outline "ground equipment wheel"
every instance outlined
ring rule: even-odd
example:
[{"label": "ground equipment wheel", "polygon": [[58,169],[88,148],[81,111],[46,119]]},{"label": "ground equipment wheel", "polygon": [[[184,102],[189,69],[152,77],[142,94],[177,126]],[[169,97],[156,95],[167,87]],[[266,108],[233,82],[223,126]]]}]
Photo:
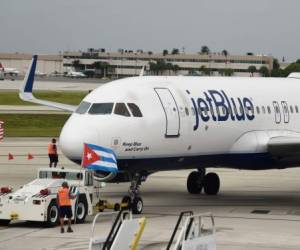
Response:
[{"label": "ground equipment wheel", "polygon": [[141,214],[143,210],[143,202],[141,197],[135,197],[132,202],[131,205],[132,213],[135,214]]},{"label": "ground equipment wheel", "polygon": [[131,201],[131,200],[130,196],[124,196],[122,199],[121,203],[127,203],[129,205]]},{"label": "ground equipment wheel", "polygon": [[84,222],[87,214],[88,207],[86,199],[85,199],[81,197],[79,197],[75,210],[76,222],[77,223],[79,224]]},{"label": "ground equipment wheel", "polygon": [[194,171],[190,173],[187,179],[187,189],[189,193],[193,194],[197,194],[201,193],[201,192],[203,185],[203,181],[202,174],[198,171]]},{"label": "ground equipment wheel", "polygon": [[57,204],[55,200],[52,200],[49,205],[47,211],[47,224],[50,226],[54,226],[58,224],[59,220],[59,210]]},{"label": "ground equipment wheel", "polygon": [[120,211],[121,209],[121,205],[119,203],[115,203],[114,206],[114,211]]},{"label": "ground equipment wheel", "polygon": [[215,173],[209,173],[205,175],[203,183],[204,191],[207,195],[214,195],[218,194],[220,187],[220,181],[219,176]]}]

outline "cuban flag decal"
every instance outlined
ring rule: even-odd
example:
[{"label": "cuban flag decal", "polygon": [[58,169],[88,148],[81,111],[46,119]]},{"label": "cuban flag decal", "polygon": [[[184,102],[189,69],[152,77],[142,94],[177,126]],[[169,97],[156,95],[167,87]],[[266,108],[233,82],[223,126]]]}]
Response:
[{"label": "cuban flag decal", "polygon": [[84,147],[84,152],[83,156],[82,165],[85,168],[95,170],[99,170],[107,172],[114,172],[114,173],[118,172],[117,161],[116,156],[113,150],[108,148],[103,147],[91,144],[86,144],[85,142]]}]

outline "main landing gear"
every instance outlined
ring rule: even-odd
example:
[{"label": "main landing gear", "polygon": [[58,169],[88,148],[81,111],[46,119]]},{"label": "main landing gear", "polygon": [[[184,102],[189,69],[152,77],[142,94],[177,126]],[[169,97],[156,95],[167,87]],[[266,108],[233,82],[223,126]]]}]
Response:
[{"label": "main landing gear", "polygon": [[219,176],[215,173],[204,173],[206,172],[204,168],[202,169],[197,170],[199,171],[194,171],[190,173],[187,179],[187,189],[189,193],[194,194],[200,194],[203,188],[205,194],[210,195],[214,195],[218,194],[220,187],[220,181]]},{"label": "main landing gear", "polygon": [[141,182],[145,176],[144,176],[139,173],[136,173],[131,176],[131,184],[128,191],[129,195],[128,196],[124,196],[122,200],[122,203],[127,203],[133,214],[141,214],[143,210],[143,201],[141,197],[139,195],[139,188],[141,184]]}]

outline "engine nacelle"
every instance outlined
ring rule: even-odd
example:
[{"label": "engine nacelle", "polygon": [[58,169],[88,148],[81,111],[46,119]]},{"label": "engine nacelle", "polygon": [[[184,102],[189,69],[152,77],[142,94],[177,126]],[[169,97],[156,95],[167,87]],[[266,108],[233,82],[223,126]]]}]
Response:
[{"label": "engine nacelle", "polygon": [[104,182],[115,183],[128,182],[130,181],[130,177],[129,173],[125,172],[114,173],[110,173],[102,171],[95,171],[94,174],[94,179],[95,181]]}]

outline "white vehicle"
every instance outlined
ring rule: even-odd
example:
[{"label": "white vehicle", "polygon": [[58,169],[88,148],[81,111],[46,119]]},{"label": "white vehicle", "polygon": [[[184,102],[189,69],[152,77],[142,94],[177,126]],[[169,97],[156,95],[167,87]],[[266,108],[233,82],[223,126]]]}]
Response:
[{"label": "white vehicle", "polygon": [[213,172],[206,174],[205,169],[211,167],[223,167],[254,170],[279,169],[300,166],[300,100],[298,96],[300,92],[300,73],[293,73],[287,78],[196,77],[182,76],[144,76],[121,79],[102,85],[87,95],[78,107],[36,99],[32,94],[33,79],[27,76],[20,94],[23,100],[55,107],[75,112],[71,116],[62,129],[59,142],[63,153],[71,160],[80,164],[83,150],[83,144],[88,143],[112,149],[116,155],[119,172],[115,174],[98,171],[94,174],[99,180],[115,182],[131,181],[130,192],[133,212],[141,213],[143,200],[138,195],[138,187],[149,174],[165,170],[194,169],[187,178],[187,189],[189,193],[197,194],[203,190],[208,195],[217,195],[221,186],[219,176]]},{"label": "white vehicle", "polygon": [[88,170],[59,169],[53,168],[42,168],[38,170],[38,178],[25,185],[15,192],[11,192],[11,189],[7,188],[0,188],[0,224],[7,224],[12,220],[20,220],[46,222],[51,225],[57,224],[59,219],[58,212],[58,208],[56,200],[58,189],[60,188],[63,181],[67,181],[70,187],[70,191],[76,194],[76,198],[72,200],[73,219],[78,223],[84,222],[86,215],[93,215],[93,207],[99,200],[99,187],[95,187],[97,183],[93,183],[93,172]]}]

